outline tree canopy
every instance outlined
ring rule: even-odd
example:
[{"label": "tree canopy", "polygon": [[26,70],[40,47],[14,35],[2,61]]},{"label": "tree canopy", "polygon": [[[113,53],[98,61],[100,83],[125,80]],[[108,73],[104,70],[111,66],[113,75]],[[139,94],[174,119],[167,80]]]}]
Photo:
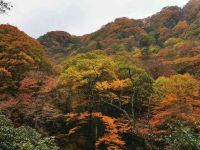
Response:
[{"label": "tree canopy", "polygon": [[0,13],[4,13],[11,9],[12,5],[8,2],[4,0],[0,0]]}]

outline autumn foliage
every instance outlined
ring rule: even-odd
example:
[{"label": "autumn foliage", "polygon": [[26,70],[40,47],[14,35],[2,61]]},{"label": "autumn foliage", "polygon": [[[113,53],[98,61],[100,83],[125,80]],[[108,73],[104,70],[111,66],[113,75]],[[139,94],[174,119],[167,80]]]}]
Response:
[{"label": "autumn foliage", "polygon": [[[94,33],[81,36],[75,36],[63,31],[51,31],[35,40],[15,27],[8,25],[0,25],[0,112],[0,149],[10,150],[57,149],[56,143],[61,150],[126,150],[142,149],[147,150],[160,149],[179,150],[177,149],[199,150],[200,146],[199,138],[200,132],[200,42],[200,0],[191,0],[182,8],[175,6],[166,7],[154,15],[144,19],[118,18],[102,27]],[[1,6],[5,4],[0,1],[0,11],[4,11]],[[50,138],[42,138],[54,136],[55,142]]]},{"label": "autumn foliage", "polygon": [[[1,81],[5,76],[6,78],[5,82],[11,82],[6,86],[13,86],[11,87],[17,86],[18,82],[19,81],[24,78],[25,73],[26,73],[31,70],[38,70],[48,68],[48,65],[42,55],[44,50],[42,46],[38,42],[21,31],[20,31],[15,27],[8,25],[1,25],[0,28],[0,58],[1,78],[2,76]],[[5,88],[4,84],[3,86],[2,84],[2,89],[4,85],[4,89]]]}]

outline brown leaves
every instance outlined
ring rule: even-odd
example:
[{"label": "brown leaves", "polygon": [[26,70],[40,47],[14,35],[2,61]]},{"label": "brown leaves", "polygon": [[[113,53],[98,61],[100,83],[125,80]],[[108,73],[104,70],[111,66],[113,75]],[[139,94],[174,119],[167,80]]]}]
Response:
[{"label": "brown leaves", "polygon": [[186,28],[187,30],[189,26],[187,22],[188,21],[179,21],[175,27],[174,26],[173,31],[179,34],[184,33],[182,32],[186,31]]},{"label": "brown leaves", "polygon": [[17,103],[16,99],[15,99],[12,97],[8,95],[5,95],[1,94],[0,97],[0,110],[8,110],[14,107],[14,105],[15,107]]},{"label": "brown leaves", "polygon": [[0,25],[0,68],[4,68],[4,72],[6,71],[5,70],[11,74],[8,76],[12,76],[11,81],[14,83],[18,82],[23,79],[24,76],[28,71],[38,69],[45,61],[42,55],[44,49],[43,48],[36,40],[30,37],[21,31],[20,31],[15,27],[8,25]]},{"label": "brown leaves", "polygon": [[11,74],[7,69],[3,68],[0,67],[0,92],[6,89],[11,86],[12,86],[12,81],[11,83],[12,79],[12,75]]}]

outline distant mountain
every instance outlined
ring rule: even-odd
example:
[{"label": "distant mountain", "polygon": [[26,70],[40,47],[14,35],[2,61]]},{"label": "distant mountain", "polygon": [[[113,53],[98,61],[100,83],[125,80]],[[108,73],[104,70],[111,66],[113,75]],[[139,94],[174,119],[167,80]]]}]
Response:
[{"label": "distant mountain", "polygon": [[[57,53],[62,50],[65,52],[69,52],[68,48],[72,49],[72,45],[77,48],[72,50],[74,52],[84,52],[93,50],[97,49],[112,50],[112,51],[125,50],[131,51],[137,48],[145,48],[151,45],[157,45],[162,48],[164,43],[169,37],[174,37],[181,36],[182,38],[198,34],[199,29],[199,25],[198,20],[200,13],[199,14],[200,6],[200,0],[192,0],[187,3],[185,7],[181,8],[176,6],[166,7],[159,12],[152,16],[144,19],[137,20],[125,18],[119,18],[112,22],[105,25],[99,30],[93,33],[85,35],[80,37],[76,37],[76,42],[72,41],[73,37],[68,33],[60,31],[54,32],[50,32],[43,36],[38,39],[42,44],[51,49],[57,49]],[[74,46],[77,44],[78,42],[78,46]],[[186,29],[187,31],[187,36],[186,33]]]},{"label": "distant mountain", "polygon": [[49,48],[52,47],[63,47],[68,46],[68,44],[72,42],[72,37],[69,33],[62,31],[51,31],[53,32],[48,32],[48,33],[40,37],[39,37],[38,41],[39,39],[40,43]]},{"label": "distant mountain", "polygon": [[[53,56],[54,60],[58,60],[61,62],[66,59],[67,56],[74,54],[87,52],[96,50],[100,50],[110,55],[114,55],[123,51],[133,53],[140,59],[141,58],[145,61],[148,57],[155,60],[162,59],[163,63],[171,60],[170,64],[174,66],[178,66],[183,65],[184,60],[189,60],[188,64],[194,65],[196,66],[190,66],[177,71],[183,73],[189,72],[194,74],[198,74],[198,71],[190,68],[199,68],[199,57],[193,58],[195,55],[199,55],[200,51],[200,45],[199,41],[200,37],[200,0],[191,0],[182,8],[175,6],[165,7],[159,12],[147,18],[138,20],[126,18],[118,18],[113,22],[107,24],[97,31],[93,33],[81,36],[72,36],[68,33],[60,31],[54,32],[50,32],[43,36],[38,39],[47,49],[51,56]],[[177,60],[179,59],[185,59],[183,60]]]},{"label": "distant mountain", "polygon": [[74,51],[72,50],[78,49],[76,48],[80,47],[80,39],[78,37],[70,35],[69,33],[62,31],[52,31],[38,38],[38,41],[47,48],[47,52],[49,57],[50,57],[57,61],[55,62],[60,62],[68,55]]}]

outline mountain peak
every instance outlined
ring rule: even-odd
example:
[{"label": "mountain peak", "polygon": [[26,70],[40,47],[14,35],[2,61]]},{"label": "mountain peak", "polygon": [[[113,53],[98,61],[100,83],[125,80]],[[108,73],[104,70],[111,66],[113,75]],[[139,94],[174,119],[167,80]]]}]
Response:
[{"label": "mountain peak", "polygon": [[63,47],[67,45],[70,41],[71,43],[72,37],[68,32],[62,31],[51,31],[42,36],[37,39],[41,42],[40,43],[47,47],[50,47],[55,46],[55,47],[59,46]]}]

